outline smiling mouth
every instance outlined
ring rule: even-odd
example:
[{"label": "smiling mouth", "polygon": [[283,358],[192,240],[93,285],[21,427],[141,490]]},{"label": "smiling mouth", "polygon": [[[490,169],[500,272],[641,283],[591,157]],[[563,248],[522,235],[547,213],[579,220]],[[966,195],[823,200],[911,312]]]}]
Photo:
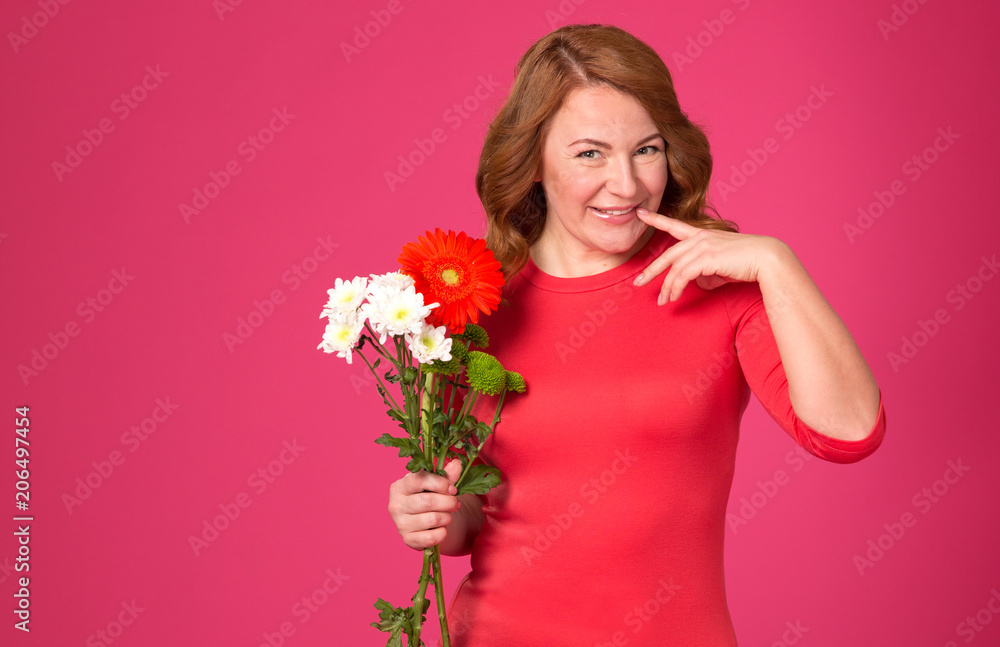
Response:
[{"label": "smiling mouth", "polygon": [[607,210],[594,207],[590,207],[598,217],[605,218],[609,218],[613,216],[620,216],[628,214],[634,211],[637,205],[622,209]]}]

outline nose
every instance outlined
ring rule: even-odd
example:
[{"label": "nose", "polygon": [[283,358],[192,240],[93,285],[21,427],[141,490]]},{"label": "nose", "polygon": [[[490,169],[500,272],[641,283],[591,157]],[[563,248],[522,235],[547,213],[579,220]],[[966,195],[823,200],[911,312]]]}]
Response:
[{"label": "nose", "polygon": [[616,159],[608,165],[608,176],[606,185],[610,193],[628,198],[636,194],[637,188],[637,181],[635,172],[630,158]]}]

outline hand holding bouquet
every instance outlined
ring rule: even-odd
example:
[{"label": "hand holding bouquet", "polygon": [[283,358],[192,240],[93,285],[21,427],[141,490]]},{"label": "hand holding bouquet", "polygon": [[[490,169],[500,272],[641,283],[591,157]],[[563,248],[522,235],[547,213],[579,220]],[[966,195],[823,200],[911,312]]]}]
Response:
[{"label": "hand holding bouquet", "polygon": [[[498,469],[475,461],[500,418],[500,413],[507,391],[524,392],[526,383],[519,374],[506,370],[495,357],[481,350],[489,346],[486,331],[477,324],[480,312],[488,314],[498,307],[503,280],[500,266],[482,240],[472,239],[463,233],[436,231],[405,245],[399,260],[401,271],[346,281],[338,279],[320,316],[329,318],[320,349],[351,361],[356,352],[376,377],[378,392],[387,407],[387,413],[405,433],[401,437],[384,433],[376,442],[399,450],[399,456],[409,458],[406,468],[412,472],[426,471],[444,475],[444,465],[454,458],[460,459],[463,471],[455,484],[459,493],[484,494],[501,481]],[[380,598],[375,604],[381,620],[372,625],[390,634],[387,646],[401,645],[404,632],[410,647],[423,645],[420,634],[429,603],[426,586],[433,580],[443,645],[450,646],[442,587],[439,546],[424,549],[423,566],[412,606],[398,608]],[[499,396],[491,423],[476,420],[470,413],[479,394]]]}]

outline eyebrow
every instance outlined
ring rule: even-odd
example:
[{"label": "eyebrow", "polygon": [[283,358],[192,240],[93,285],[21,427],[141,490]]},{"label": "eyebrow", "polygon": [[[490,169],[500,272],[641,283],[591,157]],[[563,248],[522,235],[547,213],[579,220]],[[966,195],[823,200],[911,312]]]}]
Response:
[{"label": "eyebrow", "polygon": [[[581,143],[591,145],[598,148],[611,149],[611,144],[588,138],[573,141],[569,146],[574,146]],[[663,137],[659,133],[655,133],[638,142],[638,145],[642,145],[654,139],[660,139]]]}]

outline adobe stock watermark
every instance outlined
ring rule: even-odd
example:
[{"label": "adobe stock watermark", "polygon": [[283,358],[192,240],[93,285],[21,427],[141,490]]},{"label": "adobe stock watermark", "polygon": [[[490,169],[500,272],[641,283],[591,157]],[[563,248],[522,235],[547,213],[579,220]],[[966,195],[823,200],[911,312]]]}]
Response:
[{"label": "adobe stock watermark", "polygon": [[802,625],[802,622],[799,618],[793,623],[790,621],[786,621],[784,629],[780,639],[772,642],[770,647],[789,647],[798,643],[801,638],[809,631],[809,628]]},{"label": "adobe stock watermark", "polygon": [[[728,527],[734,534],[738,533],[741,526],[745,526],[774,499],[782,488],[790,483],[790,473],[781,468],[775,471],[770,479],[763,481],[758,480],[753,492],[748,496],[741,496],[739,500],[740,505],[736,513],[726,511],[726,520]],[[791,474],[800,472],[808,461],[812,461],[815,457],[799,445],[785,455],[785,462],[791,469]]]},{"label": "adobe stock watermark", "polygon": [[[731,172],[727,181],[720,181],[719,186],[721,199],[727,202],[729,195],[746,185],[748,179],[757,173],[781,147],[776,137],[766,137],[758,148],[747,148],[747,158],[738,165],[734,164],[730,167]],[[825,83],[818,86],[812,84],[810,93],[804,102],[775,122],[774,129],[786,141],[790,140],[816,113],[823,108],[834,93],[825,89]]]},{"label": "adobe stock watermark", "polygon": [[0,584],[5,583],[9,578],[13,578],[13,581],[17,582],[17,578],[14,565],[12,565],[9,557],[5,557],[2,563],[0,563]]},{"label": "adobe stock watermark", "polygon": [[223,21],[228,13],[234,12],[237,8],[243,4],[243,0],[213,0],[212,7],[215,10],[216,14],[220,21]]},{"label": "adobe stock watermark", "polygon": [[[641,631],[665,606],[671,602],[681,589],[679,585],[675,584],[672,577],[667,582],[661,577],[657,582],[658,587],[654,594],[643,602],[634,606],[632,610],[628,611],[623,619],[623,624],[630,629],[633,637]],[[629,643],[629,635],[624,631],[617,631],[611,636],[609,641],[595,642],[595,647],[621,647]]]},{"label": "adobe stock watermark", "polygon": [[[115,131],[116,125],[109,116],[99,120],[95,128],[84,128],[81,132],[82,138],[74,144],[65,145],[66,154],[62,161],[52,161],[51,166],[57,180],[61,183],[65,175],[74,171],[102,144],[107,136]],[[164,78],[170,74],[161,70],[159,64],[145,67],[146,72],[141,81],[112,101],[109,108],[112,114],[117,116],[119,122],[126,120],[149,96],[154,90],[158,89]]]},{"label": "adobe stock watermark", "polygon": [[[346,581],[351,580],[350,576],[343,574],[341,567],[337,567],[335,572],[332,568],[325,569],[325,578],[322,583],[293,604],[290,611],[291,616],[298,619],[300,625],[307,623],[323,606],[327,604],[331,597],[340,591]],[[257,647],[283,647],[288,638],[295,636],[297,628],[291,619],[280,622],[275,631],[266,631],[261,634],[262,640]]]},{"label": "adobe stock watermark", "polygon": [[559,26],[568,22],[570,17],[574,14],[578,7],[583,5],[588,0],[563,0],[553,9],[548,9],[544,12],[544,16],[548,23],[550,30],[554,30]]},{"label": "adobe stock watermark", "polygon": [[69,4],[70,0],[37,0],[37,4],[40,10],[28,15],[22,16],[18,31],[9,31],[7,36],[15,54],[19,53],[20,49],[40,33],[40,30],[47,26],[51,20],[61,11],[61,7]]},{"label": "adobe stock watermark", "polygon": [[[683,72],[686,66],[691,64],[698,58],[721,37],[727,27],[735,22],[739,14],[728,8],[724,8],[716,18],[702,20],[703,29],[693,36],[688,36],[683,52],[673,51],[672,60],[678,72]],[[741,12],[746,10],[750,5],[750,0],[731,0]]]},{"label": "adobe stock watermark", "polygon": [[774,296],[769,310],[765,309],[765,317],[756,317],[739,331],[733,346],[726,350],[717,351],[710,356],[708,364],[698,369],[693,382],[686,382],[680,387],[689,404],[693,404],[716,384],[738,360],[748,345],[754,345],[766,334],[772,334],[768,316],[772,318],[788,311],[792,304],[786,293],[776,287],[772,291]]},{"label": "adobe stock watermark", "polygon": [[[598,309],[585,311],[577,323],[567,327],[566,334],[554,343],[554,348],[562,363],[566,363],[568,358],[579,350],[619,311],[620,305],[633,297],[638,289],[629,281],[628,283],[619,283],[614,286],[615,298],[606,298]],[[640,252],[638,257],[643,265],[651,263],[660,255],[648,246]],[[655,281],[647,285],[661,287],[665,273],[659,277],[659,284]]]},{"label": "adobe stock watermark", "polygon": [[[984,605],[973,615],[969,615],[956,626],[955,631],[960,637],[964,637],[964,644],[968,644],[974,641],[983,630],[991,623],[995,616],[1000,615],[1000,591],[993,587],[990,592],[990,596]],[[946,643],[945,647],[958,647],[958,642],[951,640]]]},{"label": "adobe stock watermark", "polygon": [[578,492],[578,500],[569,504],[564,511],[551,514],[552,523],[543,528],[535,528],[535,538],[531,545],[522,545],[519,550],[528,567],[570,530],[577,519],[583,516],[587,509],[584,504],[592,505],[602,498],[626,471],[638,460],[627,447],[624,451],[616,450],[615,457],[610,466],[581,485]]},{"label": "adobe stock watermark", "polygon": [[[885,190],[873,190],[874,200],[865,207],[860,205],[857,209],[858,214],[854,222],[843,222],[843,231],[852,245],[857,238],[870,229],[877,220],[895,203],[897,198],[905,193],[908,187],[902,180],[897,178],[892,181]],[[901,173],[910,180],[910,184],[917,182],[940,158],[943,153],[947,152],[961,135],[953,132],[952,126],[938,127],[937,136],[930,146],[925,147],[921,152],[912,155],[902,166]]]},{"label": "adobe stock watermark", "polygon": [[80,506],[94,494],[125,462],[129,455],[138,450],[160,427],[179,406],[168,397],[156,398],[154,407],[148,416],[121,434],[120,442],[129,452],[118,449],[112,450],[105,459],[91,461],[92,470],[82,477],[77,477],[75,481],[76,488],[70,493],[63,492],[61,499],[68,514],[72,515],[75,508]]},{"label": "adobe stock watermark", "polygon": [[910,17],[917,13],[921,5],[926,4],[927,0],[905,0],[900,4],[892,4],[892,10],[887,19],[881,18],[875,23],[880,32],[884,41],[888,41],[890,34],[897,32],[908,23]]},{"label": "adobe stock watermark", "polygon": [[[281,288],[275,288],[262,300],[254,300],[253,305],[246,316],[237,316],[234,332],[224,331],[221,338],[231,355],[236,348],[246,342],[275,312],[278,307],[286,302],[287,296]],[[284,271],[281,276],[282,285],[288,286],[289,294],[297,291],[303,283],[317,272],[321,263],[329,260],[334,250],[340,247],[340,244],[332,241],[328,235],[316,237],[317,244],[311,253]]]},{"label": "adobe stock watermark", "polygon": [[[431,130],[427,137],[414,139],[414,145],[408,153],[397,155],[398,164],[394,170],[385,170],[384,176],[390,191],[394,192],[398,186],[414,175],[417,168],[423,165],[440,147],[448,139],[448,134],[443,127],[436,127]],[[478,85],[459,102],[455,102],[442,113],[442,120],[453,132],[459,129],[501,85],[491,74],[486,76],[478,75]]]},{"label": "adobe stock watermark", "polygon": [[718,351],[710,357],[710,362],[703,368],[698,369],[693,383],[685,383],[680,387],[689,404],[693,404],[711,388],[738,360],[738,356],[748,344],[756,344],[763,333],[770,329],[762,318],[756,318],[744,328],[741,335],[737,338],[733,347],[725,351]]},{"label": "adobe stock watermark", "polygon": [[[906,511],[900,516],[898,521],[894,520],[884,523],[882,527],[885,531],[867,541],[866,550],[853,556],[853,562],[860,576],[864,576],[866,571],[884,558],[885,554],[897,545],[910,529],[916,525],[918,518],[912,511]],[[912,496],[911,504],[925,516],[971,469],[959,459],[948,460],[942,476],[930,485],[923,487]]]},{"label": "adobe stock watermark", "polygon": [[400,0],[389,0],[384,8],[370,10],[371,20],[367,20],[363,25],[356,25],[353,30],[353,37],[350,43],[342,40],[339,44],[340,50],[348,64],[355,58],[388,28],[394,17],[400,14],[406,8]]},{"label": "adobe stock watermark", "polygon": [[181,202],[178,206],[179,212],[185,223],[190,225],[192,217],[201,214],[222,191],[230,185],[234,177],[243,171],[240,161],[241,156],[244,164],[252,163],[275,139],[277,133],[283,132],[296,115],[288,113],[288,109],[286,105],[282,109],[273,108],[269,121],[254,134],[249,135],[236,146],[236,153],[239,157],[230,159],[220,171],[209,171],[209,181],[202,186],[193,188],[191,203]]},{"label": "adobe stock watermark", "polygon": [[127,627],[131,626],[139,616],[139,614],[145,611],[144,607],[139,607],[136,600],[132,598],[131,602],[120,602],[121,610],[117,612],[116,616],[103,627],[90,635],[86,640],[87,647],[101,647],[110,646],[123,635]]},{"label": "adobe stock watermark", "polygon": [[[201,553],[219,538],[242,514],[253,502],[253,497],[245,491],[240,491],[232,500],[220,503],[217,507],[220,512],[213,517],[204,519],[199,535],[189,535],[188,542],[195,556],[200,557]],[[306,447],[299,445],[296,438],[291,441],[283,441],[283,448],[275,459],[251,473],[246,480],[247,485],[258,496],[262,494],[284,473],[286,468],[295,462]]]},{"label": "adobe stock watermark", "polygon": [[[899,351],[889,351],[886,356],[894,373],[898,373],[901,366],[910,362],[940,331],[943,326],[951,322],[953,313],[945,307],[938,307],[927,320],[919,319],[916,323],[916,328],[912,333],[901,337]],[[996,276],[1000,267],[994,253],[988,258],[982,255],[979,266],[975,272],[946,293],[944,300],[953,307],[953,312],[959,312],[983,290],[984,286]]]},{"label": "adobe stock watermark", "polygon": [[[17,367],[18,374],[24,385],[28,385],[29,380],[36,377],[43,371],[68,347],[72,340],[80,335],[83,329],[77,319],[71,319],[54,333],[50,331],[47,335],[48,341],[31,349],[28,363],[20,363]],[[86,325],[93,323],[96,319],[135,278],[124,267],[119,270],[112,270],[110,279],[106,288],[99,289],[94,296],[89,296],[77,306],[76,313]]]}]

